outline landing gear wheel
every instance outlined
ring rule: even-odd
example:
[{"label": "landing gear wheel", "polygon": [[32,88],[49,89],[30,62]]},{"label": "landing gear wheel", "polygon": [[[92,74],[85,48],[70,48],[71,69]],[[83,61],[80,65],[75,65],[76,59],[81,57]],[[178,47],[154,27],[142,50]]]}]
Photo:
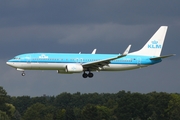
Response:
[{"label": "landing gear wheel", "polygon": [[93,73],[89,73],[88,76],[90,78],[94,77],[93,76]]},{"label": "landing gear wheel", "polygon": [[20,75],[25,76],[25,73],[24,72]]},{"label": "landing gear wheel", "polygon": [[89,77],[88,76],[88,74],[87,73],[83,73],[82,77],[85,78]]},{"label": "landing gear wheel", "polygon": [[92,72],[91,74],[90,70],[89,73],[85,73],[85,70],[84,73],[82,75],[83,78],[88,78],[86,77],[92,78],[94,76]]}]

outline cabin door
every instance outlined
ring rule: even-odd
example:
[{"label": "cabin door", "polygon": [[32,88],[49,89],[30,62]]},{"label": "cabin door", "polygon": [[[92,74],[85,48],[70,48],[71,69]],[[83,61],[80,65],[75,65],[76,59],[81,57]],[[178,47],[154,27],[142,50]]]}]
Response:
[{"label": "cabin door", "polygon": [[137,65],[140,66],[141,66],[141,58],[137,58]]}]

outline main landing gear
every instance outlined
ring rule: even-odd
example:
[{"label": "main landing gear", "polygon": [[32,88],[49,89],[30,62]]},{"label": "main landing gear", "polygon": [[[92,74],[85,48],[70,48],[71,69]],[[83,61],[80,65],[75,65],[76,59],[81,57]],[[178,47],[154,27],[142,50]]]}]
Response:
[{"label": "main landing gear", "polygon": [[88,78],[86,77],[92,78],[94,76],[92,72],[91,74],[90,70],[89,73],[85,73],[85,70],[84,73],[82,75],[83,78]]}]

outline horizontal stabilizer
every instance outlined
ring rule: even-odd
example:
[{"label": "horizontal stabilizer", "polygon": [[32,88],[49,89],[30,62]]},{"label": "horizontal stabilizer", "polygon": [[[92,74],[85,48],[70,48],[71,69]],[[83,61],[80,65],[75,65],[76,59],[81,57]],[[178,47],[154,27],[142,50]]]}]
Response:
[{"label": "horizontal stabilizer", "polygon": [[176,55],[174,54],[169,54],[171,55],[159,56],[161,57],[150,58],[150,60],[155,60],[165,58],[170,57]]}]

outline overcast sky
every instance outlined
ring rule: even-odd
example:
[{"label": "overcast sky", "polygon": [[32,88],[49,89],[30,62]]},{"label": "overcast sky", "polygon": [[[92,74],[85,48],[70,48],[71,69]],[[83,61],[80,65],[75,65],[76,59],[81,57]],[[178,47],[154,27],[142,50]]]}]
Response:
[{"label": "overcast sky", "polygon": [[[96,92],[101,93],[116,93],[122,90],[134,92],[147,93],[152,91],[174,93],[180,93],[180,76],[179,72],[180,66],[180,59],[179,55],[180,47],[180,1],[174,0],[153,0],[149,1],[139,0],[134,1],[132,0],[126,1],[128,0],[91,0],[87,1],[83,0],[70,1],[64,0],[59,1],[39,0],[25,0],[7,1],[3,0],[0,5],[0,85],[12,96],[20,96],[24,95],[35,96],[41,96],[44,94],[52,96],[64,92],[77,93],[75,92],[88,93]],[[130,71],[118,72],[94,72],[94,77],[90,79],[86,79],[82,78],[82,74],[74,74],[70,75],[58,74],[54,71],[26,71],[26,76],[22,77],[20,72],[6,65],[6,61],[19,54],[33,52],[67,52],[76,53],[80,52],[85,53],[90,53],[95,48],[97,48],[97,53],[122,53],[130,43],[132,45],[131,52],[140,49],[156,31],[161,25],[165,25],[169,26],[162,54],[165,55],[175,53],[176,56],[165,59],[159,64],[145,68]]]}]

